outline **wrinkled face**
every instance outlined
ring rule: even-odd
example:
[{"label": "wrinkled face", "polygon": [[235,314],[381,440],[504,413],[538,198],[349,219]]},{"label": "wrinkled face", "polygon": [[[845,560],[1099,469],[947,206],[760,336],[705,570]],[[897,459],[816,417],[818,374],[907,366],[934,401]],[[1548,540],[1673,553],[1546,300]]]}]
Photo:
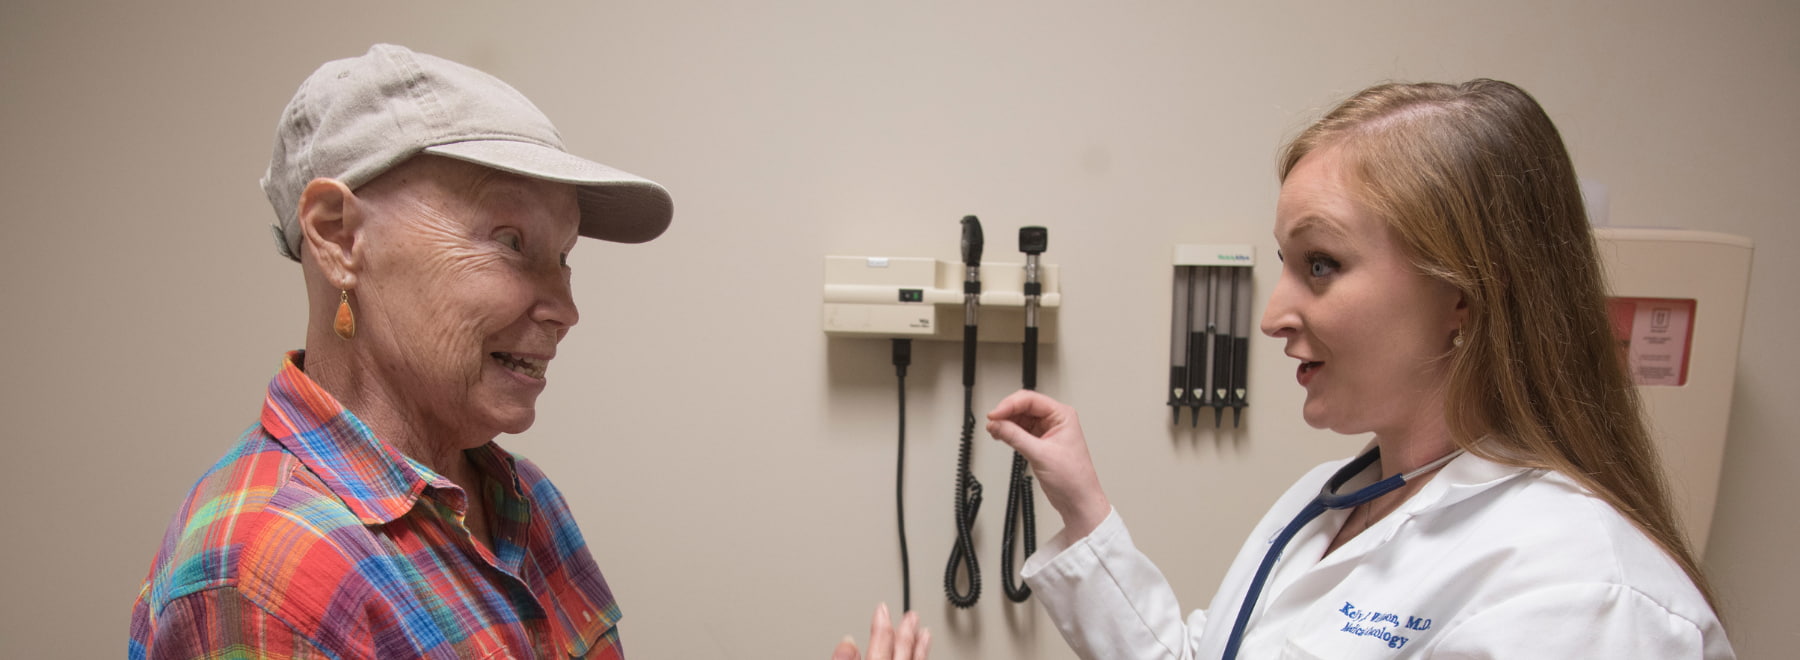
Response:
[{"label": "wrinkled face", "polygon": [[363,240],[364,262],[357,285],[358,342],[367,337],[370,359],[394,408],[443,440],[474,437],[480,443],[500,433],[518,433],[532,426],[536,399],[546,384],[546,370],[562,338],[578,320],[566,258],[576,241],[580,216],[575,187],[512,175],[448,159],[414,158],[356,193],[372,209]]},{"label": "wrinkled face", "polygon": [[1434,415],[1441,419],[1453,332],[1458,328],[1460,296],[1453,287],[1417,272],[1390,226],[1355,200],[1350,193],[1355,185],[1341,147],[1329,147],[1303,157],[1281,186],[1274,231],[1283,267],[1260,327],[1266,335],[1286,340],[1286,354],[1298,360],[1297,379],[1306,392],[1303,415],[1309,425],[1348,434],[1369,432],[1402,436]]}]

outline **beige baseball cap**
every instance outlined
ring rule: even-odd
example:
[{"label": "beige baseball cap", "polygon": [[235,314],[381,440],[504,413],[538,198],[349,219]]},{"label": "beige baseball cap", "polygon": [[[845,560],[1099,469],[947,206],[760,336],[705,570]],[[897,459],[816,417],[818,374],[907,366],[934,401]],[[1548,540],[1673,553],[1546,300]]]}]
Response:
[{"label": "beige baseball cap", "polygon": [[670,193],[653,181],[566,153],[558,132],[545,115],[522,94],[499,79],[465,65],[393,45],[377,44],[363,56],[327,62],[305,80],[281,115],[270,165],[260,182],[279,218],[274,230],[279,253],[298,262],[302,235],[296,223],[297,206],[302,189],[315,178],[334,178],[354,189],[417,154],[426,153],[457,159],[516,174],[578,186],[582,236],[623,243],[644,243],[662,234],[673,218]]}]

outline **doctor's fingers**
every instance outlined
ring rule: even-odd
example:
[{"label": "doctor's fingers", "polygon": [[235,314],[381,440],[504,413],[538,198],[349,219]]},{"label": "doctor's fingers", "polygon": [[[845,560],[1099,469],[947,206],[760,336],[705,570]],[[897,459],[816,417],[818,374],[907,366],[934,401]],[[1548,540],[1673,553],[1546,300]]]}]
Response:
[{"label": "doctor's fingers", "polygon": [[1078,429],[1071,431],[1056,431],[1040,436],[1008,419],[988,422],[986,429],[990,436],[1010,446],[1032,464],[1034,470],[1045,464],[1057,464],[1065,462],[1064,456],[1070,453],[1071,447],[1085,454],[1085,442]]},{"label": "doctor's fingers", "polygon": [[1073,409],[1049,397],[1031,390],[1019,390],[1001,400],[987,415],[989,420],[1010,419],[1028,428],[1053,425],[1067,419],[1074,419]]},{"label": "doctor's fingers", "polygon": [[1020,432],[1052,442],[1063,443],[1072,440],[1082,441],[1084,438],[1079,421],[1073,409],[1059,405],[1057,409],[1041,416],[1023,413],[1001,414],[1008,411],[997,408],[994,413],[990,413],[987,428],[997,438],[1016,445],[1015,440],[1024,440],[1024,438],[1008,438],[1000,436],[1001,432],[1010,433],[1011,428],[1018,428]]},{"label": "doctor's fingers", "polygon": [[1005,443],[1029,457],[1035,450],[1034,446],[1043,442],[1040,437],[1011,420],[1002,419],[990,421],[984,427],[990,436]]},{"label": "doctor's fingers", "polygon": [[1078,437],[1081,433],[1079,419],[1074,409],[1044,396],[1028,391],[1022,391],[1002,401],[988,417],[991,422],[1011,422],[1032,435],[1050,439],[1058,439],[1050,436],[1062,436],[1072,433]]}]

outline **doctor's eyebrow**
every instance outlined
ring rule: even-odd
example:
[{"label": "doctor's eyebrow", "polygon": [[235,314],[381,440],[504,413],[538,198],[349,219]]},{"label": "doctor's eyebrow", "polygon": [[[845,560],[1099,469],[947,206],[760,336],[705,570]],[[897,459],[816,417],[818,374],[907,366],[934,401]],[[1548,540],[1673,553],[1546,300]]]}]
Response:
[{"label": "doctor's eyebrow", "polygon": [[1314,230],[1334,238],[1343,239],[1348,239],[1349,235],[1338,223],[1315,215],[1309,215],[1301,218],[1287,234],[1286,239],[1292,240]]}]

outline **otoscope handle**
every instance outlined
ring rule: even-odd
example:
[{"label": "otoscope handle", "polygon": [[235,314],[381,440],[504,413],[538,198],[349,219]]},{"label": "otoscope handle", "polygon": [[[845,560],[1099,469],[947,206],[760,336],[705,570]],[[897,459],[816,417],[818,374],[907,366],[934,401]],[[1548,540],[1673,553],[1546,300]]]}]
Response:
[{"label": "otoscope handle", "polygon": [[1206,332],[1202,329],[1190,331],[1188,335],[1188,365],[1186,369],[1187,381],[1186,405],[1195,408],[1210,406],[1210,392],[1207,387],[1207,361]]},{"label": "otoscope handle", "polygon": [[978,327],[974,325],[964,325],[963,347],[962,384],[966,387],[973,387],[975,380],[975,365]]},{"label": "otoscope handle", "polygon": [[1037,377],[1038,335],[1039,331],[1038,327],[1026,327],[1022,358],[1023,364],[1023,388],[1036,391]]},{"label": "otoscope handle", "polygon": [[1023,347],[1023,387],[1035,391],[1039,335],[1038,316],[1042,288],[1038,258],[1047,248],[1047,228],[1040,226],[1024,226],[1019,229],[1019,249],[1026,254],[1025,282],[1024,286],[1026,317],[1025,337]]},{"label": "otoscope handle", "polygon": [[1232,338],[1224,332],[1220,332],[1214,337],[1213,386],[1211,405],[1218,407],[1225,407],[1229,405],[1230,379],[1232,363],[1231,358],[1233,345]]}]

